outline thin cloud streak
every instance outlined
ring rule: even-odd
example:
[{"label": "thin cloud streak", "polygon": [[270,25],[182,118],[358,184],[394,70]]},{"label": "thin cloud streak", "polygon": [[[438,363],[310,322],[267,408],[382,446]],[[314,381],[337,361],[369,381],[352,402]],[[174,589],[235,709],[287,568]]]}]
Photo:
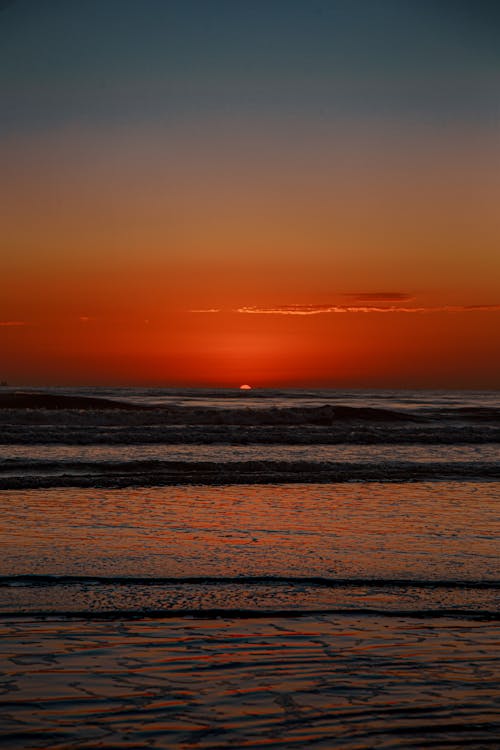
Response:
[{"label": "thin cloud streak", "polygon": [[27,326],[28,324],[27,322],[23,321],[0,321],[0,327],[18,327]]},{"label": "thin cloud streak", "polygon": [[271,307],[267,308],[261,307],[241,307],[234,311],[240,314],[273,315],[286,315],[307,316],[323,314],[374,313],[390,314],[388,313],[423,314],[442,312],[455,313],[479,311],[500,311],[500,304],[481,305],[458,305],[409,307],[405,306],[345,305],[295,305]]},{"label": "thin cloud streak", "polygon": [[193,309],[188,311],[189,313],[200,314],[210,314],[217,313],[221,312],[221,310],[216,308],[211,308],[207,309]]}]

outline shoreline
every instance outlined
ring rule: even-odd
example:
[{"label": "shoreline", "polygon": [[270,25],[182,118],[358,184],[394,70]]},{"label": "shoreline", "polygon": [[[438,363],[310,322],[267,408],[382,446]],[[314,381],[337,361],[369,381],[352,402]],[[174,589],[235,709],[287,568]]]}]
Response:
[{"label": "shoreline", "polygon": [[2,700],[5,715],[0,734],[4,748],[134,747],[222,749],[239,747],[254,750],[262,747],[359,749],[423,746],[494,746],[500,735],[498,716],[499,689],[495,676],[500,661],[494,646],[500,636],[500,626],[491,622],[437,619],[360,617],[356,614],[343,617],[323,615],[288,618],[234,619],[198,619],[91,621],[0,621],[3,649],[0,664],[5,685]]}]

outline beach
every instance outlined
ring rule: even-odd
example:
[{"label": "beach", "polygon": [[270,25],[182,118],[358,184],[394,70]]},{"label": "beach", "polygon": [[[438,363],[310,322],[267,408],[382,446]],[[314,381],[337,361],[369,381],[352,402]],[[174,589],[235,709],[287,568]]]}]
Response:
[{"label": "beach", "polygon": [[[498,421],[493,394],[283,392],[239,398],[229,392],[117,390],[104,396],[134,408],[63,402],[66,395],[85,399],[89,392],[57,392],[58,408],[4,407],[0,466],[2,527],[0,531],[1,739],[5,748],[309,748],[497,747],[500,741],[498,525],[499,453],[495,437]],[[260,442],[269,430],[280,431],[283,441]],[[244,418],[233,441],[233,429],[244,407]]]},{"label": "beach", "polygon": [[116,620],[110,623],[91,620],[16,620],[2,625],[2,659],[10,659],[7,677],[11,691],[3,696],[2,742],[4,747],[173,748],[251,748],[498,747],[498,652],[494,653],[499,634],[498,624],[455,620],[345,615],[296,618],[233,619]]},{"label": "beach", "polygon": [[500,749],[500,262],[499,181],[500,2],[468,0],[0,0],[0,174],[0,748],[8,750],[493,750]]}]

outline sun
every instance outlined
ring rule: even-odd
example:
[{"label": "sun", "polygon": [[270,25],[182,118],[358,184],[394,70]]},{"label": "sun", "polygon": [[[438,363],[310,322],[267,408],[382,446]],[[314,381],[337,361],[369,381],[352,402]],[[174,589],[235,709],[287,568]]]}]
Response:
[{"label": "sun", "polygon": [[253,388],[250,385],[246,384],[242,384],[239,389],[247,391],[247,390],[251,390]]}]

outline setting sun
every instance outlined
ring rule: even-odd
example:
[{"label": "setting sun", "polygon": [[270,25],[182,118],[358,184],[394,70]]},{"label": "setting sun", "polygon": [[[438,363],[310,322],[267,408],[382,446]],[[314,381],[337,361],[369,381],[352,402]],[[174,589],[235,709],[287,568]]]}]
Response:
[{"label": "setting sun", "polygon": [[493,576],[499,548],[493,525],[500,488],[500,294],[499,149],[500,3],[490,0],[97,0],[0,0],[0,214],[0,608],[2,693],[10,706],[0,734],[11,746],[200,748],[325,747],[492,747],[498,728],[498,581]]},{"label": "setting sun", "polygon": [[[498,388],[500,365],[500,271],[498,210],[499,166],[496,81],[491,70],[496,48],[488,32],[480,40],[460,12],[436,11],[442,3],[397,2],[345,3],[340,0],[245,2],[90,0],[86,3],[7,3],[0,1],[0,56],[2,100],[9,101],[0,143],[2,201],[0,327],[1,379],[18,386],[67,385],[225,388],[247,390],[270,388]],[[119,35],[97,9],[108,4],[123,14]],[[390,35],[407,41],[391,54],[381,54]],[[66,38],[80,28],[78,54],[69,54]],[[47,33],[39,34],[39,14]]]}]

